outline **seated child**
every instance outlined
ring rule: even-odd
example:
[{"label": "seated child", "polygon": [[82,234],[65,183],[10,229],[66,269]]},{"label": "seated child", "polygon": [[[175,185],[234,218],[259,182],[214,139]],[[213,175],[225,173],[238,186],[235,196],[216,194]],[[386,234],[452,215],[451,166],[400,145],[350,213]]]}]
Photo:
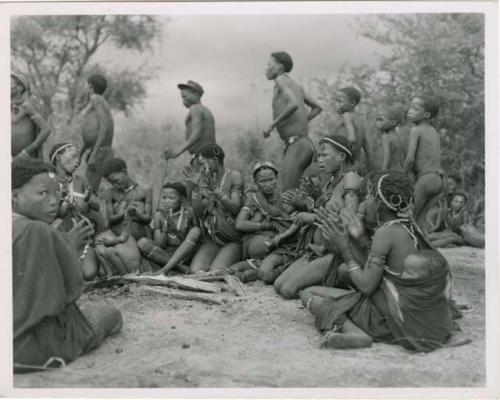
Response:
[{"label": "seated child", "polygon": [[403,170],[404,155],[403,143],[401,138],[396,129],[404,122],[405,111],[402,106],[394,105],[384,109],[378,114],[376,122],[376,127],[382,135],[383,153],[382,171],[388,170],[401,171]]},{"label": "seated child", "polygon": [[128,174],[126,162],[119,158],[113,158],[105,163],[103,169],[103,176],[112,186],[106,193],[106,206],[110,230],[102,233],[95,240],[97,253],[100,262],[108,274],[112,273],[124,274],[141,269],[141,256],[136,242],[143,237],[151,237],[149,224],[151,220],[152,189],[139,186]]},{"label": "seated child", "polygon": [[[49,155],[50,162],[55,166],[57,179],[63,200],[60,207],[58,217],[53,223],[52,226],[61,231],[66,232],[70,231],[77,222],[82,221],[91,226],[96,234],[104,231],[104,221],[99,211],[100,205],[97,198],[92,194],[89,185],[85,178],[75,173],[80,164],[79,152],[77,146],[71,143],[60,143],[53,146]],[[91,280],[95,278],[98,272],[98,263],[94,249],[93,238],[89,238],[91,239],[79,250],[83,273],[86,280]]]},{"label": "seated child", "polygon": [[166,183],[163,187],[160,200],[160,208],[156,211],[153,221],[154,240],[146,238],[141,238],[138,242],[139,248],[143,256],[161,267],[155,274],[166,274],[175,268],[179,269],[183,272],[187,272],[190,269],[183,268],[181,263],[190,259],[196,250],[201,233],[199,227],[196,226],[195,219],[191,208],[186,206],[187,189],[181,182],[173,182],[171,183]]},{"label": "seated child", "polygon": [[107,336],[117,333],[121,329],[122,323],[121,313],[112,306],[89,306],[82,311],[76,303],[82,293],[84,285],[77,248],[81,247],[92,234],[91,227],[82,223],[77,224],[67,233],[60,232],[50,226],[59,211],[60,197],[54,167],[40,160],[29,158],[15,160],[12,164],[12,243],[13,259],[12,268],[13,290],[13,359],[15,372],[26,372],[41,369],[50,358],[57,357],[62,358],[67,363],[99,346]]}]

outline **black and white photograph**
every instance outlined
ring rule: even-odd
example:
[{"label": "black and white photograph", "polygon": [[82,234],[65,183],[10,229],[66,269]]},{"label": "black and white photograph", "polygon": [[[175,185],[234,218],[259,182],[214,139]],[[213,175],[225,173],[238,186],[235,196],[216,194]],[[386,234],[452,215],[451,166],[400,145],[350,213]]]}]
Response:
[{"label": "black and white photograph", "polygon": [[496,5],[465,3],[433,8],[422,3],[274,3],[261,4],[177,3],[150,5],[45,3],[16,5],[7,16],[9,36],[4,53],[10,74],[10,135],[4,135],[5,152],[10,147],[10,197],[4,180],[6,242],[0,250],[11,252],[12,276],[5,281],[13,315],[4,320],[13,357],[6,373],[12,375],[12,390],[49,389],[143,389],[149,398],[163,389],[324,389],[322,396],[332,397],[338,388],[492,389],[496,384],[498,309],[498,167],[498,109],[498,53]]}]

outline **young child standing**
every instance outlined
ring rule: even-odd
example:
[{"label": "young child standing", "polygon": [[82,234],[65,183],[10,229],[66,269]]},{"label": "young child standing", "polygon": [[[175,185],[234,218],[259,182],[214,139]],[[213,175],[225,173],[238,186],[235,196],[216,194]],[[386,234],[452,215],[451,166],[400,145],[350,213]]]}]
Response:
[{"label": "young child standing", "polygon": [[378,115],[376,121],[376,127],[382,136],[383,152],[383,157],[382,170],[401,171],[403,170],[404,157],[404,152],[402,140],[397,131],[397,127],[403,123],[405,112],[401,106],[393,105],[381,111]]},{"label": "young child standing", "polygon": [[335,103],[335,112],[341,117],[339,122],[334,130],[334,134],[343,136],[347,138],[351,144],[353,149],[353,159],[358,160],[352,169],[359,170],[360,166],[360,154],[362,149],[364,150],[366,163],[365,168],[370,171],[371,166],[371,162],[368,144],[366,140],[365,131],[363,124],[360,119],[355,113],[355,109],[361,100],[361,94],[355,87],[344,87],[336,94]]},{"label": "young child standing", "polygon": [[422,96],[413,98],[408,114],[408,120],[414,124],[410,132],[410,135],[407,154],[405,162],[405,172],[415,177],[415,194],[414,215],[417,223],[425,235],[429,230],[429,225],[427,221],[427,214],[430,210],[445,186],[445,176],[441,166],[441,146],[439,132],[429,123],[437,114],[439,110],[439,106],[436,100],[430,97],[426,97]]},{"label": "young child standing", "polygon": [[146,238],[141,238],[138,242],[139,248],[144,257],[163,267],[154,273],[157,274],[166,274],[175,268],[181,268],[180,262],[188,261],[194,254],[197,248],[201,233],[200,228],[196,226],[195,218],[192,210],[186,203],[187,191],[185,185],[179,182],[173,182],[164,184],[160,199],[160,207],[156,212],[153,219],[154,240]]}]

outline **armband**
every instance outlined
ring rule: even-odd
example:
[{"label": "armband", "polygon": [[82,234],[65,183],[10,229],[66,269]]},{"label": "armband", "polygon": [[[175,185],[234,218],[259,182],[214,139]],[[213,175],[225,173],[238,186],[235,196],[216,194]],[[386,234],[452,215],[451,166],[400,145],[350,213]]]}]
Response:
[{"label": "armband", "polygon": [[348,262],[347,267],[347,273],[349,273],[353,272],[353,271],[361,268],[359,264],[354,260],[352,260]]},{"label": "armband", "polygon": [[374,266],[379,268],[383,268],[385,267],[386,257],[381,255],[375,254],[369,254],[367,262],[367,266]]}]

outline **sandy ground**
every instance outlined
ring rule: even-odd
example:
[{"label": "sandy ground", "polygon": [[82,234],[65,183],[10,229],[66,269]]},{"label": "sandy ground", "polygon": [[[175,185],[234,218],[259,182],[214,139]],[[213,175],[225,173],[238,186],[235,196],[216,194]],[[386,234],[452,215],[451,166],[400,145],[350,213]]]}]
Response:
[{"label": "sandy ground", "polygon": [[462,347],[441,349],[429,354],[411,353],[398,346],[375,344],[370,349],[356,350],[335,350],[319,348],[321,338],[313,325],[313,318],[301,305],[300,301],[285,301],[277,296],[272,287],[258,282],[246,286],[247,295],[240,299],[229,292],[218,295],[227,301],[220,305],[208,305],[194,301],[174,300],[158,294],[143,293],[135,284],[116,289],[95,291],[82,297],[82,304],[110,302],[123,312],[124,327],[121,333],[109,339],[97,350],[80,358],[62,370],[15,376],[14,385],[19,388],[36,387],[118,387],[126,388],[189,387],[480,387],[485,385],[484,250],[464,248],[442,250],[451,264],[454,277],[454,296],[458,302],[467,304],[471,307],[459,322],[463,330],[473,341]]}]

